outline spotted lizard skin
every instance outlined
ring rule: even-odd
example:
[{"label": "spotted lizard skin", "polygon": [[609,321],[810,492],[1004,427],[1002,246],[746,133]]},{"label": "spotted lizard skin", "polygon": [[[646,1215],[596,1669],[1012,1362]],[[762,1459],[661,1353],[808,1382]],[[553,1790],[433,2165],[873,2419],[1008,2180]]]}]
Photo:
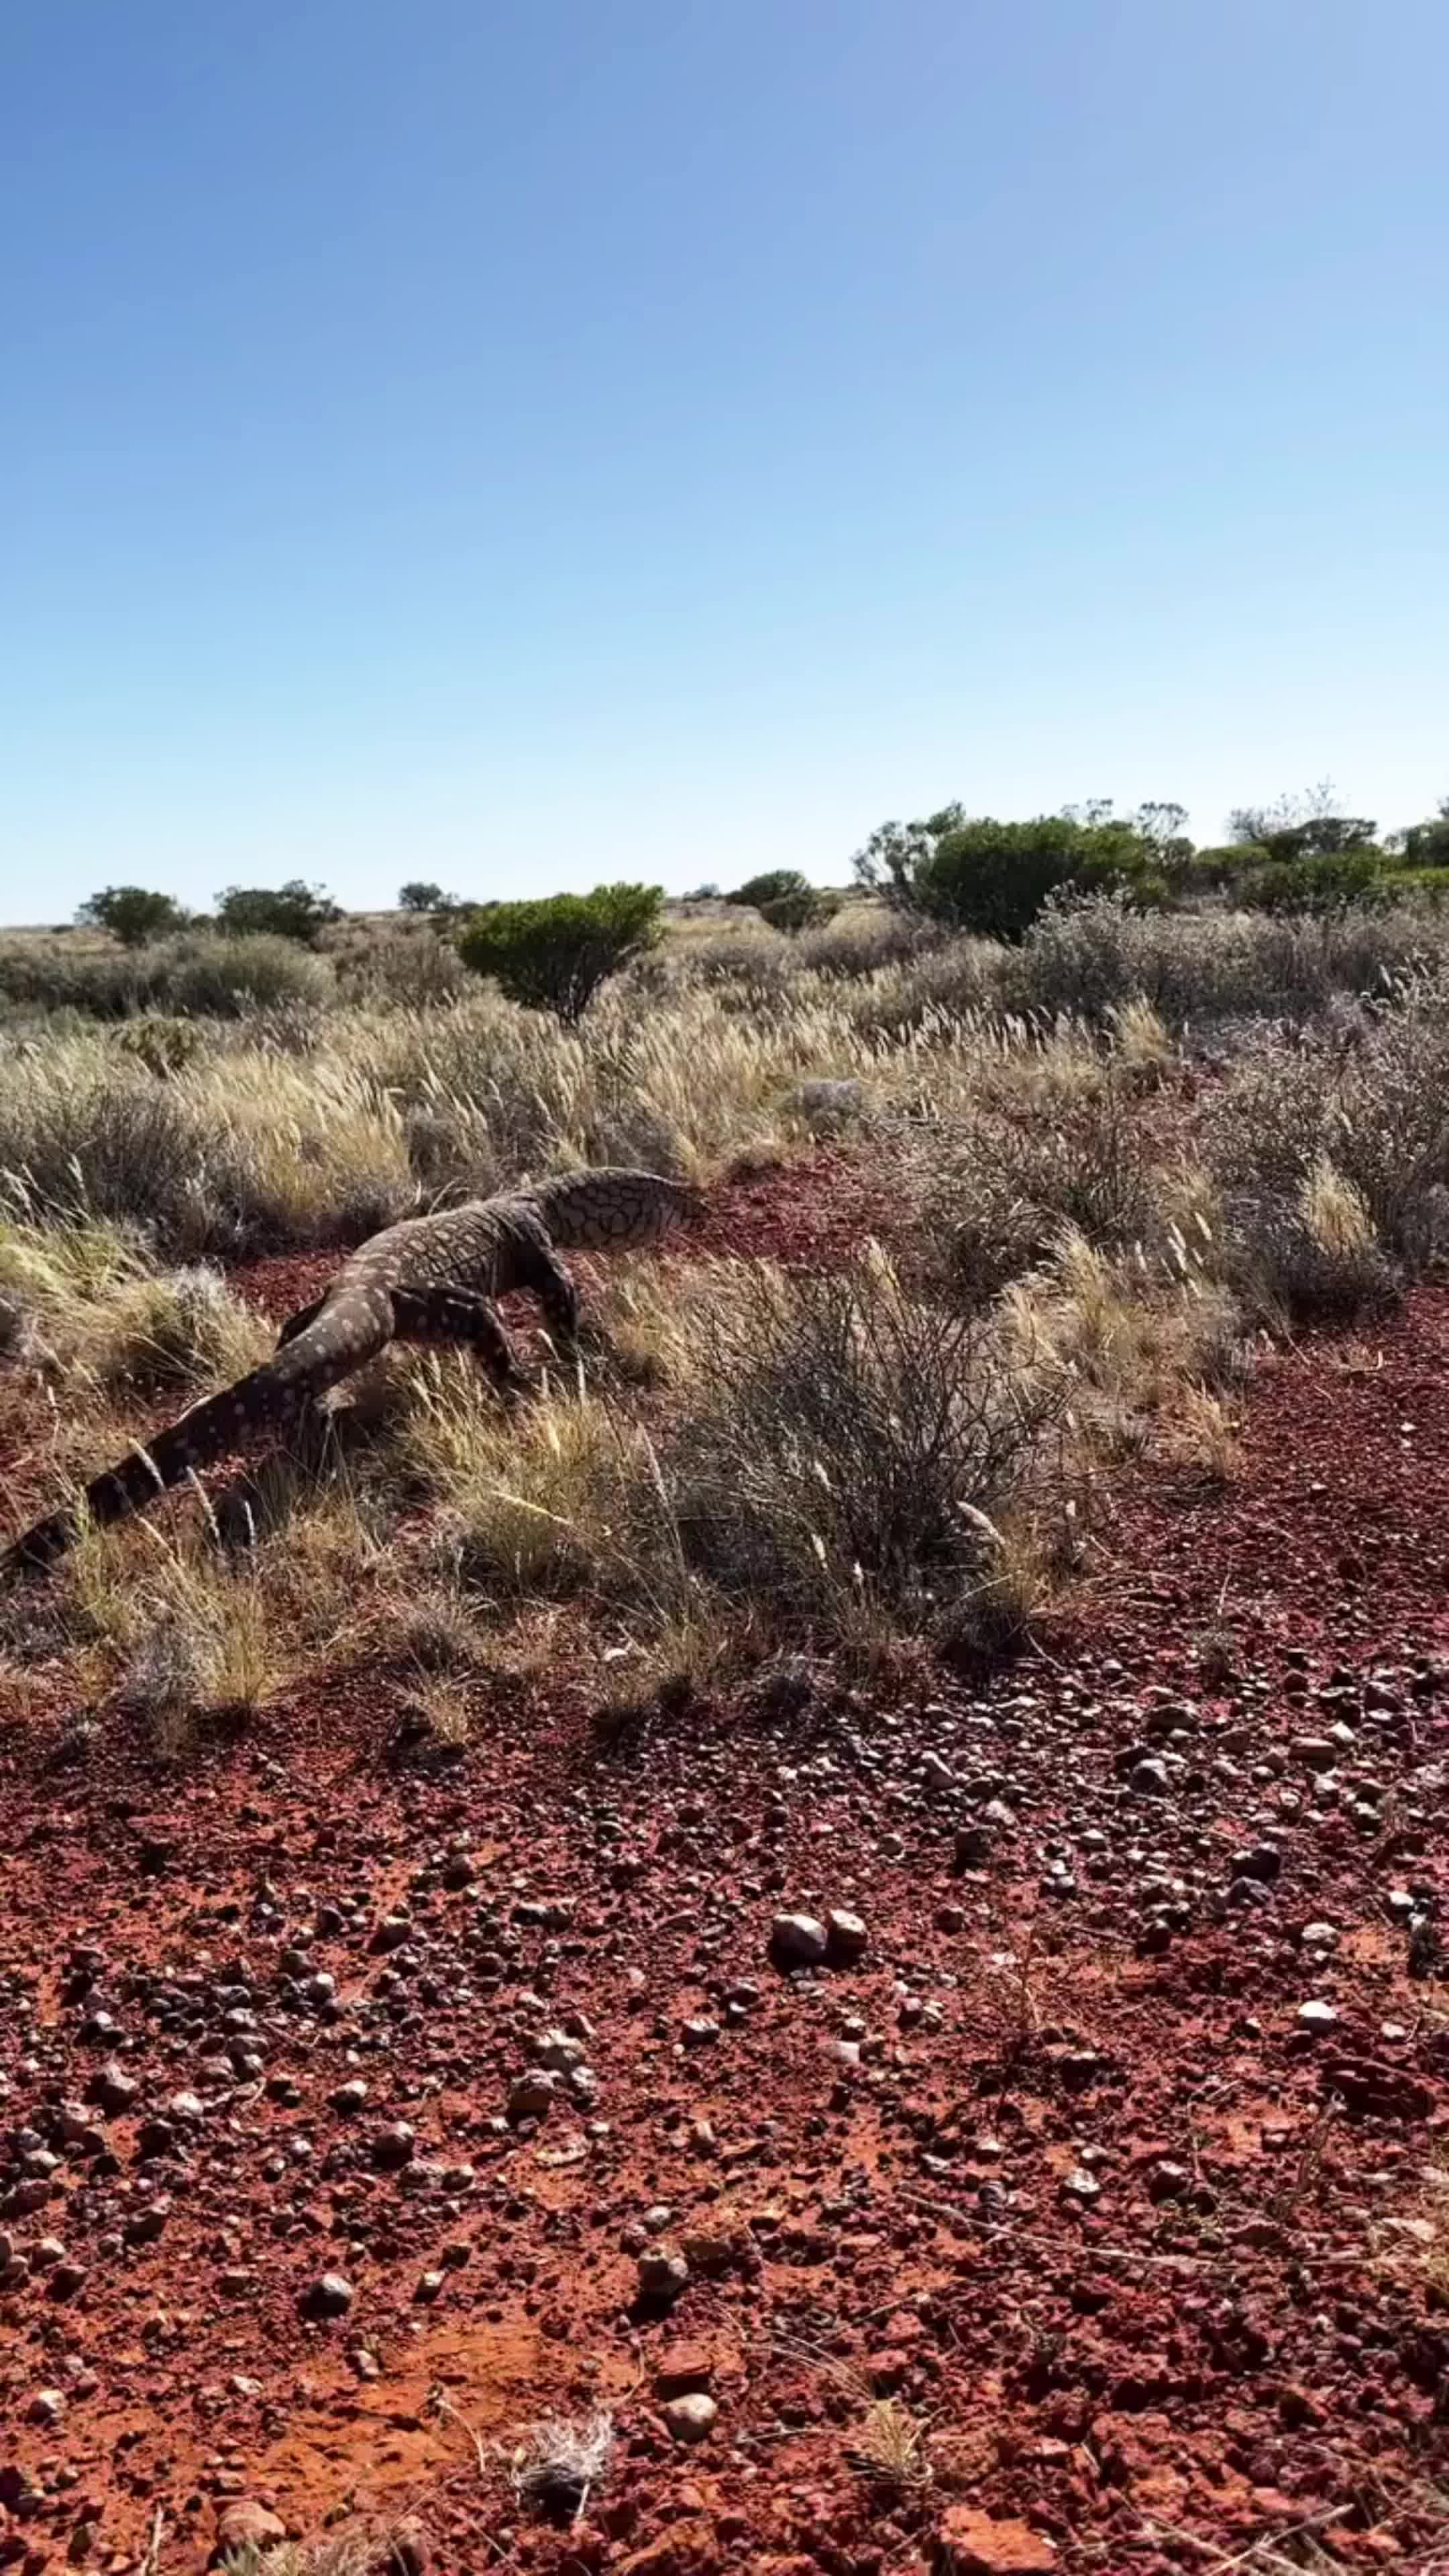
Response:
[{"label": "spotted lizard skin", "polygon": [[320,1300],[285,1323],[276,1353],[246,1377],[192,1407],[145,1448],[137,1448],[87,1486],[81,1499],[32,1526],[0,1559],[0,1572],[47,1565],[66,1551],[84,1525],[113,1523],[259,1434],[280,1432],[319,1397],[397,1340],[470,1345],[501,1389],[512,1392],[526,1385],[493,1304],[498,1297],[520,1288],[536,1295],[555,1345],[569,1349],[579,1324],[577,1294],[558,1253],[647,1247],[703,1206],[698,1190],[649,1172],[608,1167],[571,1174],[533,1188],[397,1223],[371,1238],[346,1260]]}]

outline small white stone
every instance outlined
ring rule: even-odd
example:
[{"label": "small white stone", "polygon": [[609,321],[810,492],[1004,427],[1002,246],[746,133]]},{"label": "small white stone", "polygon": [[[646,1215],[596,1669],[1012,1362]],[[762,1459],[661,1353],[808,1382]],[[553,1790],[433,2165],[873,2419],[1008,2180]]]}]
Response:
[{"label": "small white stone", "polygon": [[1338,2009],[1323,2000],[1309,2000],[1299,2006],[1296,2017],[1299,2025],[1313,2031],[1326,2030],[1337,2024],[1339,2017]]},{"label": "small white stone", "polygon": [[704,2392],[691,2392],[670,2401],[663,2408],[664,2419],[672,2436],[681,2443],[695,2444],[707,2438],[718,2416],[717,2402]]}]

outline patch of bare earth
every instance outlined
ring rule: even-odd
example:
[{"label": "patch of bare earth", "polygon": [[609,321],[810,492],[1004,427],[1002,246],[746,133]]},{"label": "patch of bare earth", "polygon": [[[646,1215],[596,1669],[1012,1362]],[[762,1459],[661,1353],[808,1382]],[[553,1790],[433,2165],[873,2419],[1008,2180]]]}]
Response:
[{"label": "patch of bare earth", "polygon": [[[1449,1715],[1449,1298],[1428,1291],[1371,1341],[1265,1358],[1248,1399],[1237,1480],[1215,1491],[1174,1470],[1130,1470],[1062,1629],[982,1691],[929,1671],[865,1692],[804,1666],[602,1746],[590,1723],[607,1678],[586,1656],[475,1685],[467,1740],[441,1770],[396,1759],[397,1674],[384,1661],[316,1674],[180,1778],[160,1783],[120,1728],[88,1738],[17,1705],[0,1742],[5,1933],[0,1964],[0,2565],[136,2568],[160,2531],[161,2566],[201,2568],[229,2503],[252,2499],[304,2534],[343,2514],[421,2517],[440,2567],[890,2576],[928,2568],[1433,2567],[1449,2554],[1449,1998],[1442,1957]],[[740,1183],[717,1249],[827,1252],[879,1222],[858,1167],[844,1158]],[[542,2418],[594,2436],[604,2409],[614,2438],[549,2514],[530,2482]],[[818,1967],[776,1964],[775,1916],[858,1916]],[[315,1289],[315,1268],[271,1266],[280,1311]]]}]

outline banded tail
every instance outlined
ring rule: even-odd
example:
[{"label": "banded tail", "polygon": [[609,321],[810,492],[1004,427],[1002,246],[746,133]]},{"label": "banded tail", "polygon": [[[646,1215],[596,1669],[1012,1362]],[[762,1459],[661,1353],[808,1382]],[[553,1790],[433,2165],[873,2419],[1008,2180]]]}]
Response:
[{"label": "banded tail", "polygon": [[73,1544],[85,1519],[104,1526],[128,1517],[262,1428],[275,1429],[291,1419],[307,1404],[384,1348],[394,1333],[392,1301],[384,1290],[365,1290],[323,1304],[316,1317],[249,1375],[193,1406],[145,1447],[137,1447],[88,1485],[81,1498],[37,1523],[0,1557],[0,1572],[53,1564]]}]

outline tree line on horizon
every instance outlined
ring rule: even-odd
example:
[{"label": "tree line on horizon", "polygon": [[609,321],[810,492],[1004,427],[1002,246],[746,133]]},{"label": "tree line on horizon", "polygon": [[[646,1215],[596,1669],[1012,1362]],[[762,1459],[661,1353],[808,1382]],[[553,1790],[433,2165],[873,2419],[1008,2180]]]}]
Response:
[{"label": "tree line on horizon", "polygon": [[[1449,797],[1430,818],[1380,838],[1374,820],[1345,813],[1327,782],[1299,796],[1233,810],[1223,844],[1201,847],[1186,834],[1186,808],[1167,800],[1148,800],[1126,815],[1102,798],[1019,822],[971,814],[958,800],[913,821],[880,824],[850,862],[856,888],[925,925],[1015,942],[1053,898],[1114,891],[1130,902],[1158,908],[1212,900],[1268,912],[1318,911],[1410,892],[1449,894]],[[623,882],[576,894],[468,903],[424,879],[400,887],[398,909],[445,931],[468,966],[517,1000],[575,1022],[603,982],[661,936],[664,891]],[[78,919],[107,930],[123,948],[139,948],[186,930],[209,930],[225,938],[275,936],[313,947],[344,914],[324,889],[293,878],[277,888],[225,888],[212,916],[194,916],[166,893],[136,886],[104,887],[81,906]],[[799,869],[757,873],[723,899],[788,934],[824,924],[845,898],[839,891],[816,888]],[[720,898],[720,888],[707,884],[693,898]]]}]

